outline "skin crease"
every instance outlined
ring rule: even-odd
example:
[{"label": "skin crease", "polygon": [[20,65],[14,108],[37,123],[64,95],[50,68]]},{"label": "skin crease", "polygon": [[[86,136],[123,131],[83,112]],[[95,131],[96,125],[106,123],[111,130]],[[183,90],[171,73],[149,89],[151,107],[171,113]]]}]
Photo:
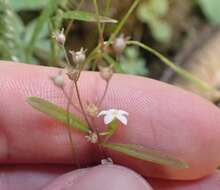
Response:
[{"label": "skin crease", "polygon": [[[127,127],[121,126],[118,132],[111,141],[133,143],[140,144],[172,155],[189,163],[190,169],[179,170],[158,166],[134,159],[128,157],[117,153],[109,152],[114,161],[130,168],[145,176],[154,176],[169,179],[195,179],[211,174],[220,163],[220,156],[218,146],[220,142],[220,130],[218,126],[220,120],[219,111],[215,106],[200,97],[157,81],[144,78],[120,75],[114,75],[106,98],[102,105],[103,109],[114,108],[119,108],[129,112],[129,123]],[[65,106],[66,102],[61,91],[55,87],[47,77],[57,74],[57,70],[52,68],[19,64],[19,66],[12,63],[0,62],[0,73],[1,100],[0,115],[0,163],[54,163],[59,164],[71,162],[72,158],[71,148],[69,144],[66,129],[60,124],[31,108],[25,101],[26,96],[39,96],[61,105]],[[80,81],[80,90],[83,100],[95,101],[97,97],[100,97],[104,87],[104,82],[100,79],[98,74],[88,72],[84,72]],[[87,166],[100,160],[100,155],[97,148],[85,142],[83,135],[74,131],[73,138],[77,145],[77,157],[82,165]],[[103,127],[103,119],[97,119],[96,123],[100,128]]]}]

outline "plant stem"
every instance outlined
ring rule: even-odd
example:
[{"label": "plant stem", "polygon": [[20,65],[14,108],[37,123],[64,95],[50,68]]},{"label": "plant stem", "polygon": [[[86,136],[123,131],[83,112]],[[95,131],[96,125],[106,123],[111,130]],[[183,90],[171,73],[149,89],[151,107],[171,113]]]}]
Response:
[{"label": "plant stem", "polygon": [[105,87],[103,94],[97,106],[99,110],[104,100],[108,90],[110,82],[109,84],[109,81],[107,81]]},{"label": "plant stem", "polygon": [[[80,108],[77,107],[72,100],[72,99],[69,98],[67,93],[63,87],[62,89],[63,93],[65,97],[70,101],[70,103],[73,107],[75,109],[78,111],[80,111]],[[71,100],[69,100],[69,99],[70,99]]]},{"label": "plant stem", "polygon": [[[111,3],[111,0],[106,0],[106,4],[104,12],[104,16],[108,16],[109,11]],[[102,27],[102,31],[104,34],[106,23],[103,23]]]},{"label": "plant stem", "polygon": [[104,16],[107,16],[110,8],[111,2],[111,0],[106,0],[106,6],[104,12]]},{"label": "plant stem", "polygon": [[89,120],[86,113],[84,108],[83,105],[81,98],[79,89],[78,84],[75,80],[74,83],[75,87],[77,95],[77,96],[80,106],[81,110],[85,120],[87,123],[91,131],[94,131],[90,124]]},{"label": "plant stem", "polygon": [[[107,158],[108,156],[106,152],[100,144],[102,143],[101,136],[100,138],[100,133],[98,131],[96,127],[94,128],[96,129],[94,129],[98,137],[98,142],[97,142],[99,150],[100,151],[103,158]],[[93,126],[95,126],[95,122],[93,117],[92,116],[91,121]]]},{"label": "plant stem", "polygon": [[71,65],[70,61],[67,54],[66,50],[64,46],[62,46],[62,47],[64,54],[65,59],[68,65]]},{"label": "plant stem", "polygon": [[78,158],[77,160],[77,155],[76,151],[72,137],[71,132],[71,130],[69,126],[70,126],[70,109],[71,101],[73,94],[73,90],[74,86],[72,86],[70,90],[70,97],[68,97],[68,101],[66,111],[67,109],[67,121],[68,125],[67,127],[69,140],[71,145],[72,145],[73,159],[74,161],[74,159],[76,160],[76,164],[78,168],[80,168],[80,164]]},{"label": "plant stem", "polygon": [[125,15],[119,23],[114,31],[111,35],[107,43],[107,46],[110,45],[115,38],[118,34],[128,19],[131,14],[132,14],[134,10],[137,6],[139,4],[140,0],[134,0],[133,4],[131,6]]},{"label": "plant stem", "polygon": [[[80,95],[80,94],[77,81],[73,80],[73,85],[74,83],[77,95],[77,98],[79,102],[80,106],[80,108],[84,117],[84,118],[86,121],[90,129],[90,130],[94,131],[93,130],[91,126],[86,113],[84,109]],[[71,65],[70,62],[69,58],[68,58],[66,50],[64,46],[62,46],[63,48],[64,53],[66,61],[69,65]],[[79,77],[81,72],[80,70]]]},{"label": "plant stem", "polygon": [[[74,22],[74,20],[71,20],[68,24],[68,25],[66,29],[65,36],[67,37]],[[84,0],[81,0],[79,5],[76,10],[80,10],[84,2]]]},{"label": "plant stem", "polygon": [[133,45],[138,46],[142,48],[151,53],[157,57],[164,63],[176,72],[181,76],[186,79],[190,81],[203,91],[215,91],[215,89],[210,86],[205,82],[199,79],[187,71],[181,68],[176,65],[171,61],[158,52],[152,48],[140,42],[136,41],[128,41],[127,44],[129,45]]},{"label": "plant stem", "polygon": [[99,42],[101,45],[102,48],[104,42],[103,33],[100,20],[99,10],[97,0],[93,0],[93,3],[95,8],[97,20],[97,23],[99,35]]}]

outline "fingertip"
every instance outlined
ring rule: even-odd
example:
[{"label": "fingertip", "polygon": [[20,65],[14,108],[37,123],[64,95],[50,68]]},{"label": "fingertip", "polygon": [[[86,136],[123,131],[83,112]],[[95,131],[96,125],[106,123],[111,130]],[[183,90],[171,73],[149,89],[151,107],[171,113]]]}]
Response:
[{"label": "fingertip", "polygon": [[151,186],[139,175],[133,171],[127,168],[121,166],[113,165],[100,165],[95,167],[91,168],[74,171],[70,173],[64,175],[58,178],[44,189],[42,190],[51,190],[53,189],[60,190],[64,188],[67,190],[73,189],[76,190],[82,190],[80,189],[87,190],[103,190],[101,189],[110,190],[119,190],[123,189],[130,190],[136,189],[134,190],[152,190]]}]

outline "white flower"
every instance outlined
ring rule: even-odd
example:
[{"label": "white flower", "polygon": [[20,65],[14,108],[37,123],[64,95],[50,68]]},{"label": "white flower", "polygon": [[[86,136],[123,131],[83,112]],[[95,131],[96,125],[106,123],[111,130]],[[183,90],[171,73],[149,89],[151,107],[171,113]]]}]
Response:
[{"label": "white flower", "polygon": [[101,111],[98,115],[98,117],[104,115],[104,122],[107,126],[109,124],[116,119],[118,120],[125,125],[127,125],[128,121],[127,117],[128,115],[128,113],[126,111],[114,109],[108,109],[110,110],[105,110]]}]

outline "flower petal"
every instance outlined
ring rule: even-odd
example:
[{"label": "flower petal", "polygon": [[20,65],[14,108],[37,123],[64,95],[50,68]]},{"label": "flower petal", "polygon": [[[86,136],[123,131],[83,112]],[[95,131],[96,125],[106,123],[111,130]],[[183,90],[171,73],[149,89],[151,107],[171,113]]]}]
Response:
[{"label": "flower petal", "polygon": [[117,115],[117,119],[122,123],[125,125],[127,125],[128,121],[127,117],[121,114],[122,115]]},{"label": "flower petal", "polygon": [[113,114],[118,112],[118,110],[116,109],[109,109],[108,112],[109,114],[113,115]]},{"label": "flower petal", "polygon": [[108,111],[104,110],[100,112],[97,116],[98,117],[102,116],[103,115],[107,115],[108,113]]},{"label": "flower petal", "polygon": [[119,114],[122,114],[128,116],[129,114],[129,113],[123,110],[118,110]]},{"label": "flower petal", "polygon": [[104,118],[104,123],[107,125],[113,121],[115,117],[111,114],[106,114]]}]

